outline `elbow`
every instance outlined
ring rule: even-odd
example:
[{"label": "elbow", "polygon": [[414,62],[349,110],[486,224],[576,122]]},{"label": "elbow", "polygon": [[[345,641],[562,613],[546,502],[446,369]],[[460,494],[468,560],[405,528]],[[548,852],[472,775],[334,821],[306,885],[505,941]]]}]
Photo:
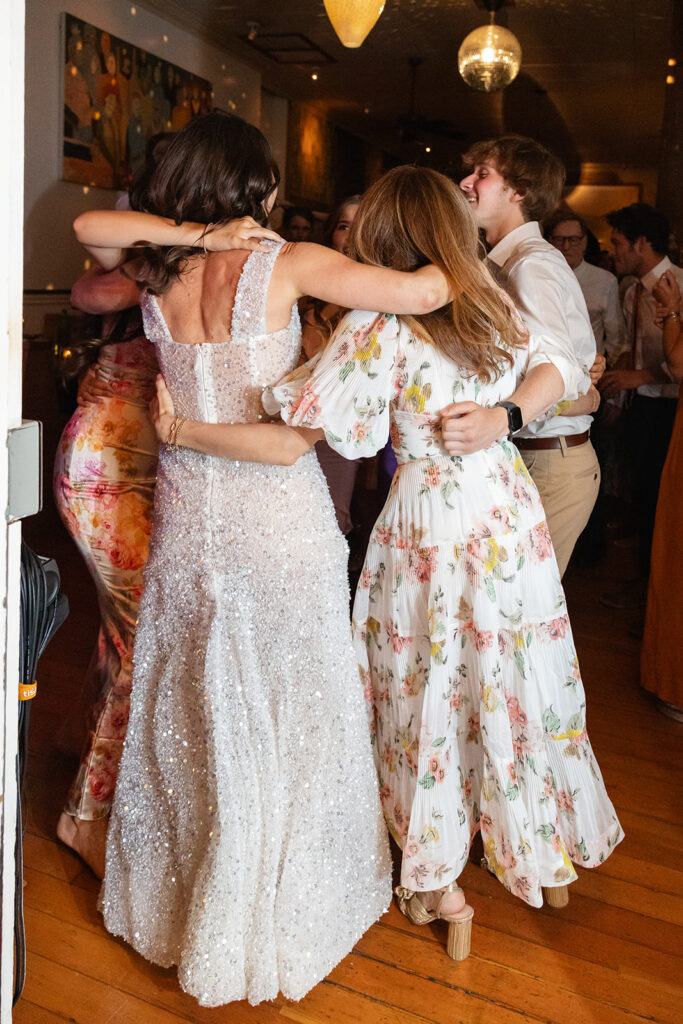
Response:
[{"label": "elbow", "polygon": [[70,295],[71,305],[82,312],[93,315],[100,315],[111,311],[111,301],[107,302],[106,295],[101,295],[96,283],[97,277],[91,273],[87,273],[73,285]]},{"label": "elbow", "polygon": [[668,371],[674,383],[683,383],[683,360],[679,361],[672,361],[668,363]]},{"label": "elbow", "polygon": [[441,290],[434,287],[430,287],[422,291],[418,299],[419,308],[417,311],[417,315],[430,313],[440,308],[445,304],[445,300]]},{"label": "elbow", "polygon": [[79,215],[73,222],[73,229],[76,237],[80,244],[84,244],[87,232],[88,214],[89,213],[85,212]]},{"label": "elbow", "polygon": [[281,464],[288,467],[292,467],[298,460],[304,452],[299,444],[291,443],[286,448],[282,455]]},{"label": "elbow", "polygon": [[73,285],[70,295],[70,302],[72,307],[86,313],[96,313],[99,311],[92,309],[92,304],[88,302],[87,291],[79,281]]},{"label": "elbow", "polygon": [[552,363],[547,364],[548,386],[549,407],[560,402],[574,383],[571,381],[567,382],[559,368]]}]

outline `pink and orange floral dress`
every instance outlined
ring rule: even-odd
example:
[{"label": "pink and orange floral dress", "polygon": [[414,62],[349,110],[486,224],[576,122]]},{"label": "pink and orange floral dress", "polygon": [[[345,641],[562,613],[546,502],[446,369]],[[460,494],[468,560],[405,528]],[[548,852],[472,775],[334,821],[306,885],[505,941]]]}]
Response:
[{"label": "pink and orange floral dress", "polygon": [[324,429],[328,443],[347,457],[369,456],[382,448],[389,433],[398,464],[389,495],[373,531],[354,604],[353,627],[360,670],[373,711],[372,729],[381,796],[388,826],[403,851],[401,883],[412,889],[436,889],[456,879],[465,865],[472,836],[481,829],[488,865],[507,889],[534,906],[542,904],[541,886],[561,886],[577,878],[572,861],[587,868],[600,864],[624,837],[586,734],[585,697],[558,569],[540,497],[514,444],[505,440],[469,456],[449,457],[442,444],[438,412],[451,402],[473,400],[489,407],[512,393],[526,370],[546,358],[528,348],[516,351],[514,367],[502,367],[500,379],[488,384],[460,369],[395,317],[355,311],[347,316],[324,352],[265,394],[267,411],[280,405],[283,419],[293,425]]},{"label": "pink and orange floral dress", "polygon": [[78,773],[70,790],[66,812],[89,821],[109,814],[128,722],[134,639],[150,533],[157,460],[157,440],[147,411],[158,367],[154,349],[144,336],[138,308],[121,315],[129,319],[123,341],[101,346],[97,367],[99,377],[110,386],[111,396],[76,410],[65,428],[59,444],[54,469],[54,490],[57,507],[95,582],[101,618],[99,634],[88,675],[95,697],[90,730]]}]

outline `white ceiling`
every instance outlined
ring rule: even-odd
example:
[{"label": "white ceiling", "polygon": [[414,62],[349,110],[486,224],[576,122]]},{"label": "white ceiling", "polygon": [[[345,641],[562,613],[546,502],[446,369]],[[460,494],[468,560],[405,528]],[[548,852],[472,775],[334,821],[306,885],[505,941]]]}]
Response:
[{"label": "white ceiling", "polygon": [[[475,92],[462,83],[457,70],[457,51],[464,36],[489,18],[476,0],[389,0],[377,24],[360,50],[346,50],[339,42],[327,18],[322,0],[144,0],[145,7],[218,45],[261,70],[264,87],[289,98],[315,103],[340,125],[368,139],[374,139],[404,159],[411,158],[410,148],[399,143],[395,120],[407,110],[409,99],[409,57],[422,57],[417,84],[417,111],[432,119],[447,119],[468,136],[458,144],[423,132],[419,141],[432,146],[431,162],[448,170],[467,141],[506,130],[532,134],[551,145],[575,168],[582,161],[640,166],[656,164],[663,107],[673,0],[514,0],[497,18],[517,35],[523,50],[522,71],[516,82],[502,93],[488,95]],[[260,33],[301,33],[335,60],[317,67],[318,81],[311,80],[312,67],[280,66],[241,40],[250,20],[260,23]]]}]

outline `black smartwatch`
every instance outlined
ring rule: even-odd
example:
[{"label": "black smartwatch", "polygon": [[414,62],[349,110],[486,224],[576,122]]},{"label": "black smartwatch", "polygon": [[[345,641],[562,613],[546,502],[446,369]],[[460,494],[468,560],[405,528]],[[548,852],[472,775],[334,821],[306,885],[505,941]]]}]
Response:
[{"label": "black smartwatch", "polygon": [[505,408],[507,413],[508,423],[508,436],[510,437],[522,429],[523,425],[523,418],[521,409],[514,403],[507,401],[499,401],[495,406]]}]

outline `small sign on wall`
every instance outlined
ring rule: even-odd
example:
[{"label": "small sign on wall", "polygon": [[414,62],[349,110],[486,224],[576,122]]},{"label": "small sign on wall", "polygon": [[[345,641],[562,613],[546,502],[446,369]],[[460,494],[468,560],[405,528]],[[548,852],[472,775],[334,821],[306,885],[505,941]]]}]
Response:
[{"label": "small sign on wall", "polygon": [[179,130],[192,118],[212,109],[212,86],[210,82],[66,12],[63,16],[64,65],[64,101],[63,180],[85,185],[125,190],[144,164],[146,144],[150,137],[160,132]]}]

